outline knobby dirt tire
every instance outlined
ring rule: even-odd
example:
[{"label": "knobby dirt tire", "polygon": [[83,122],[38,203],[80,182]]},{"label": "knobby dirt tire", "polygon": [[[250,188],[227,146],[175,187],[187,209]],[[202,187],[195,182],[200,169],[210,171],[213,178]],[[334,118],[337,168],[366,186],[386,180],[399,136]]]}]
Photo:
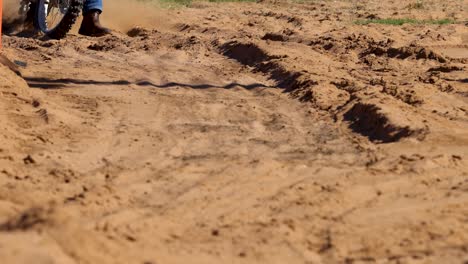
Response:
[{"label": "knobby dirt tire", "polygon": [[81,12],[83,6],[84,0],[70,0],[70,4],[66,13],[62,18],[60,22],[53,28],[48,29],[47,22],[47,18],[45,12],[44,0],[38,0],[35,6],[35,19],[34,24],[36,28],[44,33],[49,37],[53,39],[61,39],[65,37],[75,23],[77,19]]}]

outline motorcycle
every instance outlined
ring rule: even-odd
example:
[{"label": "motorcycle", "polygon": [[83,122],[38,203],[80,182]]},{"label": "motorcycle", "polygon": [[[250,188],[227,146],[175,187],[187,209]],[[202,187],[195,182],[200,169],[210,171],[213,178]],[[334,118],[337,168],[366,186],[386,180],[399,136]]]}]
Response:
[{"label": "motorcycle", "polygon": [[82,10],[84,0],[21,0],[20,8],[19,12],[21,17],[23,17],[26,24],[32,24],[36,30],[42,32],[49,37],[55,39],[63,39],[75,23]]}]

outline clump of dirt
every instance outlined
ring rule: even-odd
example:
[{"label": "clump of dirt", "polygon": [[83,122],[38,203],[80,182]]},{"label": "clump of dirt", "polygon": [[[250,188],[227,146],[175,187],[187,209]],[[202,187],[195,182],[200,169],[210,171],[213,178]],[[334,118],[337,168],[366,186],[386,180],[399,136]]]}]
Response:
[{"label": "clump of dirt", "polygon": [[283,41],[287,41],[288,37],[281,34],[271,33],[266,33],[262,38],[262,40],[280,41],[283,42]]},{"label": "clump of dirt", "polygon": [[109,51],[115,49],[119,49],[120,52],[127,52],[131,49],[129,49],[130,43],[126,41],[122,41],[121,39],[116,37],[110,36],[111,37],[106,37],[101,39],[94,43],[89,45],[87,48],[91,50],[98,51]]},{"label": "clump of dirt", "polygon": [[372,46],[367,49],[361,53],[361,58],[371,54],[378,56],[387,56],[391,58],[404,59],[410,58],[415,59],[424,59],[435,60],[441,63],[447,62],[447,59],[440,55],[426,48],[422,47],[412,46],[396,48],[392,47],[387,48],[383,48],[380,46]]},{"label": "clump of dirt", "polygon": [[417,106],[415,105],[420,105],[424,103],[424,99],[420,96],[417,95],[415,90],[410,88],[402,89],[395,85],[384,85],[383,89],[382,91],[387,94],[391,95],[396,98],[410,105]]},{"label": "clump of dirt", "polygon": [[127,30],[127,35],[131,37],[148,37],[150,33],[149,30],[146,29],[142,27],[137,26],[132,28],[128,31]]}]

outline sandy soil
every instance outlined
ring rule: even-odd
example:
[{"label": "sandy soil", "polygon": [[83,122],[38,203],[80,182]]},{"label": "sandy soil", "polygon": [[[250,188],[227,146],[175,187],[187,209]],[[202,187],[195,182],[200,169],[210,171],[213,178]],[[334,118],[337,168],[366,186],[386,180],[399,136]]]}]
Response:
[{"label": "sandy soil", "polygon": [[[67,39],[59,41],[10,35],[4,37],[5,53],[9,58],[28,63],[22,70],[24,81],[0,65],[0,263],[141,263],[468,263],[468,30],[465,22],[451,25],[354,25],[353,20],[366,18],[411,17],[421,19],[454,18],[460,21],[467,17],[466,1],[428,1],[422,9],[410,7],[414,1],[313,1],[305,4],[280,2],[225,4],[198,3],[189,8],[162,11],[153,25],[147,21],[127,32],[117,30],[113,36],[94,39],[71,34]],[[108,13],[106,19],[112,26],[116,20]]]}]

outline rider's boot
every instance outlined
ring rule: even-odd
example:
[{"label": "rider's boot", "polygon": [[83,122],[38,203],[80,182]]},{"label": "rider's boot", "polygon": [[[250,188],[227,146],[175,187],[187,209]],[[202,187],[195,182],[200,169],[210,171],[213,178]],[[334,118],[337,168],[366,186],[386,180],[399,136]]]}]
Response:
[{"label": "rider's boot", "polygon": [[81,26],[79,30],[79,34],[87,36],[98,37],[106,35],[111,33],[111,30],[102,26],[99,19],[101,11],[99,10],[91,10],[83,15],[83,20]]}]

